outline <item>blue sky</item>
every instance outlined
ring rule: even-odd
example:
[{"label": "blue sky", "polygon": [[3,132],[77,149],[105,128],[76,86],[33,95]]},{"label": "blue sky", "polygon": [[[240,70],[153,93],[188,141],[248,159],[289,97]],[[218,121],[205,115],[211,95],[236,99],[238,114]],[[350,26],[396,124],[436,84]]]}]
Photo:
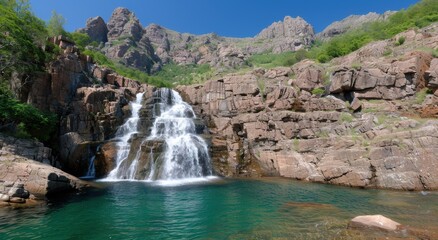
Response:
[{"label": "blue sky", "polygon": [[155,23],[176,31],[200,34],[214,32],[222,36],[237,37],[252,37],[273,22],[281,20],[287,15],[294,17],[300,16],[314,26],[316,32],[320,32],[333,21],[340,20],[352,14],[365,14],[369,12],[383,13],[388,10],[406,9],[410,5],[415,4],[419,0],[301,0],[297,1],[291,0],[223,0],[219,1],[207,0],[72,0],[68,1],[60,0],[30,0],[34,13],[39,17],[47,21],[50,17],[53,9],[67,20],[65,27],[69,32],[85,26],[87,17],[101,16],[107,22],[116,7],[126,7],[135,13],[144,27],[151,23]]}]

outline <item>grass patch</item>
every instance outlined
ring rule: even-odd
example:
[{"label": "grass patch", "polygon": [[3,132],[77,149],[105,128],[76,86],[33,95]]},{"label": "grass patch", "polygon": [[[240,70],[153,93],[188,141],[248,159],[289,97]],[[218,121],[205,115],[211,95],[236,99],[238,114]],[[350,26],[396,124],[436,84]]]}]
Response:
[{"label": "grass patch", "polygon": [[420,104],[423,103],[426,98],[427,94],[429,93],[429,89],[427,88],[423,88],[423,89],[416,93],[415,96],[415,102],[416,104]]},{"label": "grass patch", "polygon": [[257,78],[257,83],[263,103],[265,100],[266,86],[265,79],[263,78]]},{"label": "grass patch", "polygon": [[312,94],[314,95],[321,96],[325,93],[325,90],[321,88],[316,88],[312,90]]},{"label": "grass patch", "polygon": [[346,113],[345,112],[341,113],[340,117],[340,121],[345,122],[351,123],[353,121],[353,117],[350,113]]},{"label": "grass patch", "polygon": [[286,53],[275,54],[271,53],[257,54],[251,56],[248,60],[248,65],[256,67],[268,68],[272,68],[282,66],[291,66],[298,62],[297,57],[296,59],[296,54],[292,52],[284,52]]}]

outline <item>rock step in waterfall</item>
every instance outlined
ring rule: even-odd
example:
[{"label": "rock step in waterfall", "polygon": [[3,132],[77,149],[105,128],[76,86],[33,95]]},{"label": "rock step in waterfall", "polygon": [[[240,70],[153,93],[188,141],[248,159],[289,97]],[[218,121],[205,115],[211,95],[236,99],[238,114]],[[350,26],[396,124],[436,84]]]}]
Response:
[{"label": "rock step in waterfall", "polygon": [[[165,88],[160,88],[153,93],[153,97],[147,104],[143,99],[143,93],[136,94],[136,100],[129,103],[133,114],[118,130],[115,138],[118,150],[116,158],[116,167],[109,174],[106,180],[175,180],[197,178],[213,175],[207,144],[204,139],[197,134],[196,116],[191,106],[182,100],[181,96],[176,91]],[[152,117],[153,123],[148,126],[148,121],[142,121],[143,116]]]}]

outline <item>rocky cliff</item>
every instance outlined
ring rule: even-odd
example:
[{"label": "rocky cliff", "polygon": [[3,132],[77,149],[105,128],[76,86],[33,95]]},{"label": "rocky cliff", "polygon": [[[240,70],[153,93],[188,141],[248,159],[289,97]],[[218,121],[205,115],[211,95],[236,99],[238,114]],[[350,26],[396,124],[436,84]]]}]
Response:
[{"label": "rocky cliff", "polygon": [[[193,104],[198,113],[205,119],[212,134],[212,153],[215,170],[220,174],[226,176],[280,176],[303,180],[361,187],[373,187],[411,190],[438,189],[437,172],[438,122],[437,118],[438,92],[435,82],[437,61],[428,51],[417,51],[417,45],[432,49],[437,47],[438,25],[426,29],[404,32],[390,40],[372,43],[345,57],[333,60],[331,64],[322,65],[308,60],[303,61],[290,68],[258,69],[242,74],[233,74],[209,81],[201,85],[178,87],[189,103]],[[395,43],[400,36],[407,38],[405,44],[399,46]],[[425,95],[427,85],[429,94]]]},{"label": "rocky cliff", "polygon": [[107,24],[99,17],[87,19],[86,27],[78,30],[89,35],[91,39],[105,45],[98,49],[110,58],[127,66],[133,67],[150,73],[158,71],[163,64],[171,63],[182,64],[208,64],[217,68],[234,68],[245,65],[245,61],[250,55],[270,51],[277,53],[289,51],[295,51],[310,46],[316,37],[312,26],[300,17],[294,18],[287,16],[284,20],[275,23],[263,30],[253,38],[229,38],[219,36],[213,33],[202,35],[197,35],[172,31],[156,24],[151,24],[144,28],[132,12],[125,8],[116,8]]}]

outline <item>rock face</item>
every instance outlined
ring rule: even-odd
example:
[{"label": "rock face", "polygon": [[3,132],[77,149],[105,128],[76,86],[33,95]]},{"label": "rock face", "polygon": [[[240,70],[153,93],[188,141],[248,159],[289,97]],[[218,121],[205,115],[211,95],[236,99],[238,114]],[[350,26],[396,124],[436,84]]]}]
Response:
[{"label": "rock face", "polygon": [[73,176],[53,167],[50,165],[51,149],[44,147],[42,143],[31,140],[16,139],[8,136],[0,135],[0,206],[16,206],[13,204],[23,204],[31,202],[34,200],[44,200],[46,196],[72,191],[78,191],[87,186],[87,184]]},{"label": "rock face", "polygon": [[143,28],[139,21],[132,12],[125,8],[116,8],[114,11],[107,25],[108,27],[108,41],[105,45],[104,49],[102,49],[108,57],[114,60],[119,61],[125,65],[131,67],[150,73],[154,69],[154,64],[158,64],[160,61],[155,54],[149,39],[144,34]]},{"label": "rock face", "polygon": [[366,215],[362,216],[358,216],[352,219],[349,224],[349,228],[366,228],[384,231],[394,231],[399,230],[397,229],[401,227],[401,224],[381,215]]},{"label": "rock face", "polygon": [[303,48],[312,44],[315,38],[315,34],[312,26],[303,19],[301,17],[293,18],[289,16],[286,16],[283,21],[276,22],[271,25],[267,28],[261,31],[254,39],[261,40],[270,40],[268,44],[264,46],[268,49],[273,47],[273,53],[279,53],[289,51],[295,51]]},{"label": "rock face", "polygon": [[[405,117],[425,114],[425,110],[435,117],[431,111],[438,101],[435,95],[428,95],[420,106],[416,95],[427,86],[433,87],[435,63],[430,53],[416,51],[415,46],[422,45],[436,47],[437,27],[429,29],[427,36],[422,32],[405,32],[407,41],[405,46],[394,47],[395,38],[384,42],[373,43],[351,54],[333,61],[334,67],[327,69],[311,61],[303,61],[290,68],[258,69],[242,74],[232,74],[209,81],[201,85],[183,86],[178,88],[185,100],[194,106],[198,114],[204,118],[212,135],[212,157],[216,172],[225,176],[280,176],[309,181],[367,188],[385,188],[411,190],[438,189],[437,173],[438,123],[437,119],[421,120]],[[397,55],[385,57],[378,46],[392,47]]]},{"label": "rock face", "polygon": [[85,33],[89,35],[92,41],[100,42],[104,43],[108,41],[108,36],[107,38],[108,30],[107,25],[101,17],[93,17],[95,18],[91,18],[87,19],[86,26],[84,29],[78,30],[81,32]]},{"label": "rock face", "polygon": [[351,29],[357,28],[367,23],[375,21],[380,21],[385,20],[395,12],[391,11],[387,11],[386,13],[380,14],[373,12],[363,15],[351,15],[346,18],[339,21],[334,22],[328,26],[321,32],[317,34],[316,38],[323,40],[328,40],[334,37],[344,33]]},{"label": "rock face", "polygon": [[[126,116],[129,116],[128,102],[134,98],[136,93],[153,87],[121,76],[108,69],[96,66],[89,57],[80,54],[75,46],[61,36],[53,39],[54,43],[60,46],[64,53],[49,65],[47,73],[38,75],[33,79],[28,91],[21,92],[22,97],[29,103],[43,110],[54,112],[59,115],[59,150],[52,153],[57,161],[53,161],[51,157],[42,161],[50,162],[52,166],[57,166],[77,176],[82,176],[86,174],[90,161],[102,142],[111,138],[115,132],[118,126],[122,124]],[[31,153],[23,156],[37,160]],[[14,144],[19,152],[21,148]]]}]

